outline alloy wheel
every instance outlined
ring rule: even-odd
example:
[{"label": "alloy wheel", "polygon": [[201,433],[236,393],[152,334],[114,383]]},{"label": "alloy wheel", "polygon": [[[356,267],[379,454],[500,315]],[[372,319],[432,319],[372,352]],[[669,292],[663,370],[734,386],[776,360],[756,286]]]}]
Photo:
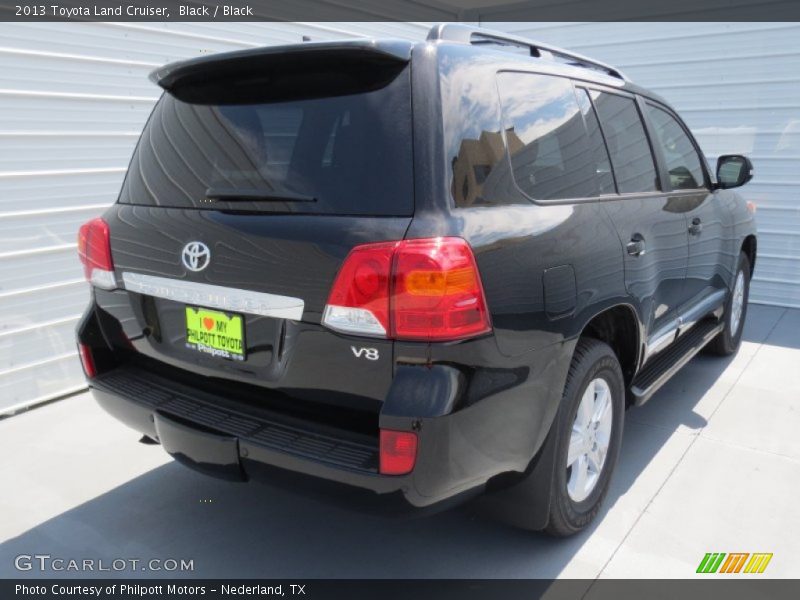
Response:
[{"label": "alloy wheel", "polygon": [[585,500],[595,488],[602,472],[610,444],[613,415],[612,392],[605,379],[599,377],[590,381],[582,395],[571,431],[567,460],[567,488],[570,498],[577,503]]}]

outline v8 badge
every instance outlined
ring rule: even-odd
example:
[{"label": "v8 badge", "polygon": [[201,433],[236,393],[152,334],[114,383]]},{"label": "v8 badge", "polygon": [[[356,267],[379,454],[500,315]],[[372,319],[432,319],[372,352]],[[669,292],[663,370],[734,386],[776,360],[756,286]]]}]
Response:
[{"label": "v8 badge", "polygon": [[356,348],[355,346],[351,346],[351,350],[356,358],[365,358],[371,361],[375,361],[379,359],[379,353],[378,349],[374,348],[368,348],[364,347],[360,348]]}]

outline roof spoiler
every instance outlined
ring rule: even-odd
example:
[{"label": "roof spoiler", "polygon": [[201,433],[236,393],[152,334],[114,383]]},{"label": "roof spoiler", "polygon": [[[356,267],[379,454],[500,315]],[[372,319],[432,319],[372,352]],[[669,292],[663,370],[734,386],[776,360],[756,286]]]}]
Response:
[{"label": "roof spoiler", "polygon": [[153,71],[149,76],[150,80],[169,92],[183,85],[210,79],[216,76],[231,77],[258,72],[259,68],[272,68],[291,69],[330,63],[342,66],[361,64],[372,64],[376,66],[388,66],[406,63],[410,60],[412,44],[408,42],[395,41],[356,40],[350,41],[309,43],[264,47],[209,55],[168,64]]}]

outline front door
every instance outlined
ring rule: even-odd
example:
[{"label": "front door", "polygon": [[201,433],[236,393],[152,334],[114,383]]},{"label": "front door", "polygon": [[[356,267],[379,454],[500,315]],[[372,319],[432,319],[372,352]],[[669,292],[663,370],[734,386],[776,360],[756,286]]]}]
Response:
[{"label": "front door", "polygon": [[661,158],[671,191],[670,202],[674,209],[685,214],[687,224],[688,246],[688,261],[682,301],[678,311],[680,333],[685,332],[698,320],[723,304],[730,275],[722,270],[732,262],[724,256],[726,251],[725,244],[732,244],[733,240],[726,240],[725,232],[727,217],[726,208],[717,194],[711,192],[710,179],[704,167],[704,161],[691,135],[678,117],[661,105],[648,101],[644,105],[656,148]]}]

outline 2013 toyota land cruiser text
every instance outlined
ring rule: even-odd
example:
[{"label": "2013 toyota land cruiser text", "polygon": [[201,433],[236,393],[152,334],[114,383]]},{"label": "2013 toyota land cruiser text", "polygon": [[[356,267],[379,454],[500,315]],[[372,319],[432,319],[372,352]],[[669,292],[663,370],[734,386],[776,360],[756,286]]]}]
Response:
[{"label": "2013 toyota land cruiser text", "polygon": [[599,509],[620,452],[624,410],[644,402],[702,348],[731,355],[740,343],[756,249],[753,208],[731,189],[750,181],[753,167],[746,156],[722,155],[713,174],[687,127],[664,100],[630,82],[619,70],[557,48],[464,25],[439,25],[424,42],[368,41],[310,43],[206,56],[162,67],[150,76],[164,90],[137,144],[117,203],[79,230],[79,251],[93,298],[77,330],[80,354],[93,395],[107,411],[194,469],[232,480],[266,479],[313,491],[334,487],[356,502],[434,510],[478,495],[487,511],[522,527],[568,536],[588,525]]}]

